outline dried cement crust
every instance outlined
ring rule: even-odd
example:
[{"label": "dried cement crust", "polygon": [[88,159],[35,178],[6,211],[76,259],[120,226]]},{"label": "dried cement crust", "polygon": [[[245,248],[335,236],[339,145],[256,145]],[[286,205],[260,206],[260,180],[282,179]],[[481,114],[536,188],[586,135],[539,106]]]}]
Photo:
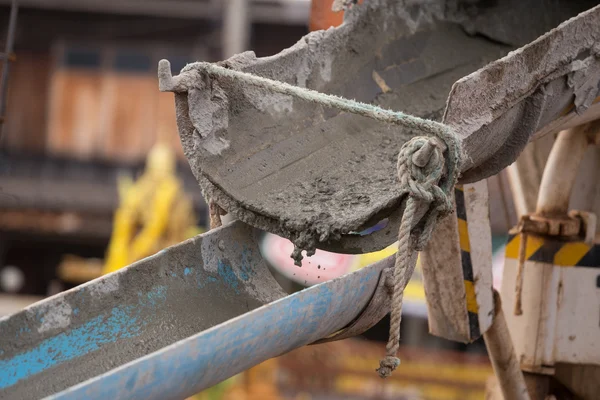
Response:
[{"label": "dried cement crust", "polygon": [[573,104],[575,113],[582,115],[600,94],[600,6],[597,6],[567,21],[524,47],[517,50],[456,82],[449,97],[443,122],[451,125],[464,140],[464,146],[471,159],[464,167],[463,182],[476,181],[496,173],[512,163],[533,134],[548,124],[569,105]]},{"label": "dried cement crust", "polygon": [[[205,193],[238,218],[252,225],[290,238],[299,248],[336,247],[338,251],[357,252],[372,251],[385,247],[395,240],[393,229],[398,224],[402,204],[396,179],[395,161],[401,145],[415,133],[356,116],[308,104],[297,99],[201,73],[192,63],[176,77],[161,76],[161,89],[176,92],[178,123],[185,154]],[[434,120],[442,119],[447,92],[453,91],[446,112],[446,122],[458,129],[470,160],[464,173],[467,179],[480,179],[515,158],[543,121],[556,114],[555,106],[548,107],[549,99],[571,100],[571,93],[559,86],[562,75],[532,93],[524,93],[528,98],[494,119],[483,121],[477,133],[462,128],[477,119],[468,116],[469,110],[486,104],[470,104],[468,92],[460,92],[461,82],[452,87],[455,81],[503,55],[512,48],[466,34],[458,23],[468,26],[474,20],[481,22],[481,15],[474,19],[458,6],[465,2],[433,2],[389,1],[374,1],[355,7],[341,27],[309,34],[294,46],[272,57],[257,58],[249,51],[222,62],[223,66],[327,93],[367,102]],[[395,212],[384,235],[358,237],[349,234]],[[474,133],[486,140],[468,141]],[[590,98],[592,90],[588,86],[585,99]],[[515,129],[502,129],[505,124]]]}]

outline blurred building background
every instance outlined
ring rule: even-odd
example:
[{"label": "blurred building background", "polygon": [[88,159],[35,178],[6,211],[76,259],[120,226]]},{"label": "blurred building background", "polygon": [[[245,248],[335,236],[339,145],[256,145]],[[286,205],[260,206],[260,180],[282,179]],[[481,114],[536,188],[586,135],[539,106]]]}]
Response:
[{"label": "blurred building background", "polygon": [[[118,203],[117,180],[118,175],[140,176],[147,153],[159,138],[168,141],[178,156],[178,174],[194,203],[200,226],[206,226],[206,207],[196,182],[183,155],[176,128],[173,94],[158,92],[157,65],[161,58],[170,59],[174,75],[189,62],[198,60],[215,61],[225,58],[242,49],[253,48],[259,56],[273,54],[293,44],[307,31],[309,0],[250,1],[247,15],[229,12],[240,2],[209,0],[80,0],[21,0],[14,39],[15,61],[11,63],[7,99],[7,107],[0,148],[0,281],[5,278],[0,291],[39,296],[51,293],[57,266],[65,254],[103,258],[112,228],[112,215]],[[3,43],[7,34],[11,0],[2,0],[0,4],[0,30]]]}]

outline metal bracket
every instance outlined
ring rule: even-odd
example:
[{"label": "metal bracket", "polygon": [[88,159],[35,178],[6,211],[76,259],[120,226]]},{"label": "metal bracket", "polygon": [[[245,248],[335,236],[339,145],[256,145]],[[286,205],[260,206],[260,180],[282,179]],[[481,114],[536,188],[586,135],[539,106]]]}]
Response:
[{"label": "metal bracket", "polygon": [[549,217],[537,214],[523,215],[517,226],[510,233],[531,233],[546,236],[554,236],[564,238],[572,238],[577,237],[582,238],[586,244],[593,244],[596,228],[596,223],[597,219],[595,214],[586,211],[570,210],[567,215]]},{"label": "metal bracket", "polygon": [[557,236],[564,237],[571,237],[576,236],[579,234],[581,227],[581,220],[574,218],[570,218],[566,216],[547,217],[536,214],[532,214],[522,216],[514,233],[531,233],[539,235]]},{"label": "metal bracket", "polygon": [[594,213],[585,211],[571,210],[568,214],[570,218],[575,218],[581,221],[581,230],[580,234],[583,238],[585,243],[590,246],[593,246],[596,232],[597,217]]}]

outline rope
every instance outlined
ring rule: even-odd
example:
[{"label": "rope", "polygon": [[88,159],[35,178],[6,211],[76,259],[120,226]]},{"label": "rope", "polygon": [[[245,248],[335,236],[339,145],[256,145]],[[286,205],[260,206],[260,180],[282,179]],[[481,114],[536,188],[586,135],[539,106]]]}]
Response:
[{"label": "rope", "polygon": [[393,277],[394,284],[392,297],[390,331],[386,351],[386,356],[380,363],[380,368],[376,370],[382,378],[388,377],[399,366],[400,362],[396,355],[399,348],[402,303],[404,290],[415,269],[417,256],[417,252],[423,249],[429,240],[436,222],[454,209],[450,195],[458,178],[462,157],[460,149],[460,141],[449,126],[437,122],[359,102],[323,93],[212,64],[204,62],[198,62],[185,67],[181,72],[194,71],[207,74],[209,78],[219,77],[228,79],[239,80],[245,83],[321,105],[360,115],[383,122],[401,126],[420,133],[403,145],[398,156],[397,170],[402,194],[408,196],[398,235],[398,246]]},{"label": "rope", "polygon": [[515,296],[514,315],[523,315],[522,306],[522,293],[524,277],[524,268],[526,257],[528,234],[525,232],[521,232],[521,240],[519,250],[519,254],[517,274],[515,290]]},{"label": "rope", "polygon": [[221,216],[225,214],[224,210],[212,199],[208,203],[209,209],[210,229],[214,229],[222,226]]},{"label": "rope", "polygon": [[[446,145],[437,138],[415,137],[404,144],[399,154],[397,168],[402,192],[408,195],[405,209],[403,214],[398,236],[398,249],[394,269],[393,279],[394,283],[391,308],[389,337],[386,349],[386,357],[380,361],[380,368],[376,370],[382,378],[389,377],[394,370],[399,366],[400,360],[396,355],[399,348],[402,304],[404,290],[416,267],[417,253],[425,247],[431,236],[436,221],[453,210],[453,205],[448,195],[438,185],[444,172],[445,162],[443,154]],[[420,229],[416,227],[425,213],[425,221]]]}]

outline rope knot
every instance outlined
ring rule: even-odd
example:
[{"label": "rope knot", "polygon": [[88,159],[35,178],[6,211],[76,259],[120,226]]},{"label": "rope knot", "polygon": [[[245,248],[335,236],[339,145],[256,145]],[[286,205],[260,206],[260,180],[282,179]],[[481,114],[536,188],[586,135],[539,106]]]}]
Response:
[{"label": "rope knot", "polygon": [[380,361],[380,367],[376,370],[381,378],[385,378],[390,377],[392,372],[400,365],[400,359],[396,357],[392,356],[387,356]]},{"label": "rope knot", "polygon": [[[417,250],[422,250],[429,238],[435,222],[441,217],[452,211],[453,206],[449,198],[440,187],[439,183],[446,169],[444,154],[446,147],[443,141],[436,137],[423,137],[419,136],[411,139],[402,146],[398,157],[397,170],[402,194],[407,193],[413,200],[423,205],[427,205],[430,212],[426,217],[421,233],[417,235]],[[413,222],[415,224],[419,222],[417,217]]]}]

